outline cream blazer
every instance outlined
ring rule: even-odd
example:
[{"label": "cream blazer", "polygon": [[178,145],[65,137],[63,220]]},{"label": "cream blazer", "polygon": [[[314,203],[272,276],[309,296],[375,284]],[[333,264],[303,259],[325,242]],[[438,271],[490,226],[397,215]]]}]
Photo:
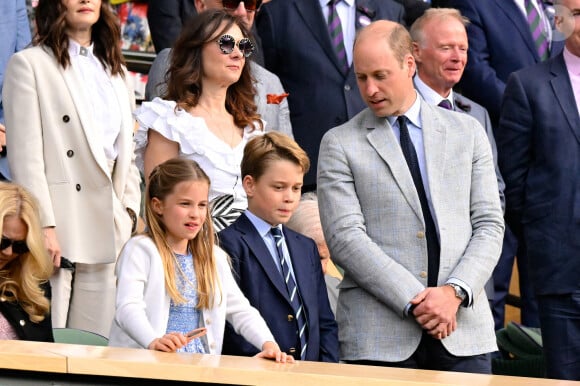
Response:
[{"label": "cream blazer", "polygon": [[122,127],[117,141],[118,157],[112,173],[98,136],[93,134],[99,130],[98,122],[91,121],[90,102],[79,87],[82,81],[69,65],[66,70],[58,63],[50,50],[40,45],[19,52],[12,57],[7,67],[3,91],[3,100],[8,143],[10,148],[8,156],[13,180],[30,190],[39,201],[42,227],[55,226],[63,256],[75,262],[90,264],[114,262],[124,242],[129,239],[132,222],[125,208],[130,208],[139,214],[140,200],[140,176],[134,162],[133,139],[134,122],[131,114],[135,105],[133,91],[120,76],[113,76],[112,80],[122,112]]},{"label": "cream blazer", "polygon": [[[170,307],[170,298],[165,287],[164,269],[160,255],[153,241],[148,236],[136,236],[127,243],[122,252],[117,265],[116,274],[118,278],[117,285],[116,310],[109,338],[109,346],[145,348],[156,338],[163,336],[166,332]],[[269,329],[257,310],[252,307],[239,288],[233,277],[226,253],[215,245],[214,252],[217,268],[217,279],[221,286],[221,294],[216,297],[213,308],[203,310],[203,324],[207,329],[207,338],[210,354],[221,354],[226,320],[231,323],[235,330],[260,350],[265,341],[275,341]]]}]

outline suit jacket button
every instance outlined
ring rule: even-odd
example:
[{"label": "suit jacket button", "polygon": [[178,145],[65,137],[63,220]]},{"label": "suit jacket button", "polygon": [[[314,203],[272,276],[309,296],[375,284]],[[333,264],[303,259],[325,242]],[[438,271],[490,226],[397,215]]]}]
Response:
[{"label": "suit jacket button", "polygon": [[20,320],[19,322],[20,326],[25,326],[26,322],[25,320]]},{"label": "suit jacket button", "polygon": [[70,117],[68,115],[64,115],[62,118],[62,120],[66,123],[68,123],[70,121]]},{"label": "suit jacket button", "polygon": [[292,348],[288,348],[290,349],[288,350],[290,354],[292,354],[296,353],[296,349],[294,347],[290,347]]},{"label": "suit jacket button", "polygon": [[288,317],[287,318],[288,322],[292,322],[294,320],[294,316],[290,314],[286,316]]},{"label": "suit jacket button", "polygon": [[423,231],[419,231],[418,233],[417,231],[417,238],[422,239],[425,237],[425,233]]},{"label": "suit jacket button", "polygon": [[80,184],[76,184],[76,189],[77,191],[81,191],[81,185]]},{"label": "suit jacket button", "polygon": [[69,158],[73,157],[74,153],[74,151],[72,150],[68,150],[67,153],[66,153]]},{"label": "suit jacket button", "polygon": [[347,84],[347,85],[344,86],[344,90],[346,91],[350,91],[351,90],[351,86]]},{"label": "suit jacket button", "polygon": [[421,278],[426,278],[427,276],[427,272],[425,271],[421,271],[419,275]]}]

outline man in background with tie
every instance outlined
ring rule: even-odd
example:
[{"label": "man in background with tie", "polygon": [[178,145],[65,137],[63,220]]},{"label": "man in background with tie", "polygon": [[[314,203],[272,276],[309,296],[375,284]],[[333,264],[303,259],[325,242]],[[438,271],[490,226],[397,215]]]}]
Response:
[{"label": "man in background with tie", "polygon": [[327,132],[321,143],[318,176],[319,206],[324,233],[332,256],[344,270],[337,308],[341,360],[351,363],[385,366],[483,373],[491,373],[490,352],[497,350],[491,312],[483,289],[499,256],[504,227],[491,149],[487,138],[479,123],[467,114],[453,112],[425,103],[415,90],[413,83],[415,68],[410,34],[401,25],[387,21],[378,21],[360,31],[354,44],[354,67],[360,92],[368,107],[348,122]]},{"label": "man in background with tie", "polygon": [[411,27],[410,32],[413,42],[413,53],[418,71],[414,79],[415,88],[427,103],[455,111],[466,113],[477,119],[484,129],[489,140],[492,150],[502,209],[505,209],[504,191],[505,185],[497,163],[497,150],[493,130],[487,110],[480,105],[454,91],[453,87],[460,81],[467,62],[468,42],[466,27],[469,22],[458,10],[447,8],[430,8]]},{"label": "man in background with tie", "polygon": [[580,114],[580,0],[557,0],[556,5],[556,27],[566,38],[564,52],[545,62],[516,72],[509,78],[505,92],[497,135],[499,159],[506,183],[506,220],[511,228],[527,245],[531,276],[539,308],[539,315],[548,377],[580,381]]},{"label": "man in background with tie", "polygon": [[346,121],[362,110],[365,106],[356,89],[356,81],[352,66],[352,45],[357,30],[375,20],[385,19],[403,23],[404,15],[403,6],[393,0],[286,0],[282,1],[272,1],[262,6],[256,22],[258,32],[261,37],[265,63],[265,67],[279,77],[285,90],[289,93],[288,100],[292,127],[295,140],[306,151],[312,162],[313,166],[305,177],[305,190],[314,190],[316,186],[316,168],[321,137],[327,130]]}]

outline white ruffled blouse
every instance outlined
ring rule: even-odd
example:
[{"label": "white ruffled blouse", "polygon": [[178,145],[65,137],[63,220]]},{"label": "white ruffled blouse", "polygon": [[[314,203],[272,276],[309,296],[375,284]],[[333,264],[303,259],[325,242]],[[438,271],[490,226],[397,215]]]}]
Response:
[{"label": "white ruffled blouse", "polygon": [[176,108],[176,102],[156,98],[149,102],[144,102],[134,113],[139,125],[135,136],[136,150],[136,163],[140,170],[144,171],[144,154],[148,138],[147,134],[150,129],[156,131],[168,139],[179,144],[179,155],[196,161],[209,177],[211,181],[209,196],[210,201],[219,196],[226,195],[233,195],[234,199],[232,207],[243,210],[247,209],[247,197],[242,185],[240,167],[244,148],[248,140],[263,133],[256,124],[254,131],[250,126],[244,129],[242,140],[236,147],[232,148],[212,133],[207,126],[203,118],[193,116],[181,108]]}]

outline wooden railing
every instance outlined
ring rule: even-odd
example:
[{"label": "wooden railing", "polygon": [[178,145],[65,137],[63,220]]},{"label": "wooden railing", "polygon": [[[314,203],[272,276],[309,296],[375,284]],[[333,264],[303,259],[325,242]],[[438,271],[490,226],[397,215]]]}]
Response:
[{"label": "wooden railing", "polygon": [[580,383],[554,380],[517,377],[375,367],[311,362],[299,362],[292,364],[280,364],[264,359],[228,356],[166,353],[145,350],[19,341],[0,341],[0,370],[0,384],[11,384],[5,380],[16,375],[21,378],[32,377],[48,380],[58,376],[60,380],[74,379],[91,380],[90,384],[140,384],[139,379],[148,384],[170,384],[174,381],[219,384],[295,386],[321,385],[344,386],[389,385],[398,386],[456,385],[477,386],[556,386],[579,385]]}]

